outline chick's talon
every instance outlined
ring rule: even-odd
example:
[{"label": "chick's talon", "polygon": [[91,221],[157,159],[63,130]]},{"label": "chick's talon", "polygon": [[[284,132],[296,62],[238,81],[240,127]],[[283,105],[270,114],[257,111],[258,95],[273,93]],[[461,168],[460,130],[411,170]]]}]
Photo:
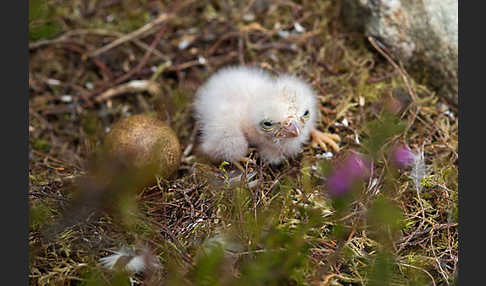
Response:
[{"label": "chick's talon", "polygon": [[254,159],[252,159],[249,157],[241,157],[238,162],[233,162],[234,165],[243,172],[245,172],[245,167],[246,163],[255,163]]},{"label": "chick's talon", "polygon": [[247,163],[254,163],[255,161],[249,157],[241,157],[240,159],[240,163],[241,162],[246,164]]},{"label": "chick's talon", "polygon": [[338,142],[341,140],[339,136],[337,134],[327,133],[322,132],[317,130],[318,129],[313,129],[311,132],[312,141],[311,145],[314,149],[315,148],[319,145],[323,150],[327,152],[328,148],[327,149],[327,145],[331,146],[334,151],[338,152],[340,149],[336,142]]}]

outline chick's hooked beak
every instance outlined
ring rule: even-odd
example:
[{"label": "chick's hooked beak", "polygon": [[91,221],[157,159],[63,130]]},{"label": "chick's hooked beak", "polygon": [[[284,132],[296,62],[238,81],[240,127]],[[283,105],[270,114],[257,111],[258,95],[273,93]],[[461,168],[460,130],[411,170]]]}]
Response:
[{"label": "chick's hooked beak", "polygon": [[297,122],[293,119],[289,119],[291,120],[284,121],[276,134],[276,137],[285,138],[294,138],[299,136],[301,132],[301,127],[298,122]]}]

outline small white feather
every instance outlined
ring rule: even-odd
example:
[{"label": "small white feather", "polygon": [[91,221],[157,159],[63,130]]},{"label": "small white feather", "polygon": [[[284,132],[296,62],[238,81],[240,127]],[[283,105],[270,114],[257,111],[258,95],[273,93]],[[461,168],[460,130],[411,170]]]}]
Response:
[{"label": "small white feather", "polygon": [[101,258],[100,261],[104,267],[108,268],[109,269],[114,269],[115,266],[119,259],[123,257],[131,257],[131,253],[129,252],[127,248],[123,247],[118,251],[111,251],[115,254],[110,255],[106,257]]},{"label": "small white feather", "polygon": [[[106,268],[112,270],[116,268],[122,268],[127,271],[131,273],[139,273],[145,270],[147,265],[146,264],[149,259],[148,252],[144,251],[140,254],[135,254],[135,251],[127,247],[123,247],[117,251],[112,251],[114,254],[104,257],[99,260],[102,265]],[[122,266],[120,259],[122,259],[127,262]],[[157,264],[153,262],[153,266],[157,266]]]},{"label": "small white feather", "polygon": [[146,266],[145,263],[145,257],[141,255],[139,255],[134,257],[130,260],[130,262],[125,267],[128,271],[138,273],[144,271]]},{"label": "small white feather", "polygon": [[320,154],[316,154],[316,155],[317,158],[321,158],[328,159],[328,160],[332,158],[333,157],[333,153],[331,152],[327,152]]},{"label": "small white feather", "polygon": [[114,266],[118,260],[118,259],[122,257],[124,255],[118,254],[114,254],[109,256],[101,258],[100,261],[105,268],[110,269],[114,269]]},{"label": "small white feather", "polygon": [[342,124],[347,127],[349,126],[349,123],[347,119],[345,118],[342,120]]},{"label": "small white feather", "polygon": [[299,33],[301,33],[305,32],[305,28],[301,25],[299,23],[295,23],[294,26],[295,31]]},{"label": "small white feather", "polygon": [[422,187],[420,183],[423,177],[425,177],[427,173],[427,170],[424,158],[424,154],[423,147],[422,148],[419,152],[419,154],[415,154],[412,169],[410,175],[413,179],[413,181],[417,191],[421,191]]}]

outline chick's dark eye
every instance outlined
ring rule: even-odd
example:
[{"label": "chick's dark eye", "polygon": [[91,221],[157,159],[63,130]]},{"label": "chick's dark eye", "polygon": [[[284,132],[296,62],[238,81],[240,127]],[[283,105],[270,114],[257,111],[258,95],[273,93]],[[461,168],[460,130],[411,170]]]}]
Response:
[{"label": "chick's dark eye", "polygon": [[302,115],[304,116],[308,116],[309,114],[309,110],[306,110],[304,114]]},{"label": "chick's dark eye", "polygon": [[272,130],[274,128],[274,124],[273,122],[268,120],[265,120],[260,122],[260,125],[263,130],[268,131]]}]

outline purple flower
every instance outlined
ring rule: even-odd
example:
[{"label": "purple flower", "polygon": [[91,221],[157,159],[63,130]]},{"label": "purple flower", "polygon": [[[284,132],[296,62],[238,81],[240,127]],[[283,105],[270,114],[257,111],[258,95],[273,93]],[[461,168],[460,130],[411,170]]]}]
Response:
[{"label": "purple flower", "polygon": [[414,161],[416,156],[410,149],[407,145],[399,143],[392,148],[391,155],[391,161],[396,167],[401,168],[405,168],[413,164]]},{"label": "purple flower", "polygon": [[369,174],[371,167],[371,165],[369,161],[362,155],[358,153],[351,153],[345,160],[342,165],[341,168],[345,169],[352,177],[359,178],[366,178]]},{"label": "purple flower", "polygon": [[352,183],[351,177],[350,174],[343,170],[342,170],[334,172],[328,179],[327,182],[327,187],[332,196],[338,196],[346,193],[351,189]]},{"label": "purple flower", "polygon": [[354,185],[358,182],[368,177],[370,173],[371,165],[369,161],[360,154],[356,153],[351,153],[345,160],[340,163],[328,178],[327,183],[327,188],[331,195],[335,196],[339,196],[343,195],[351,190]]}]

